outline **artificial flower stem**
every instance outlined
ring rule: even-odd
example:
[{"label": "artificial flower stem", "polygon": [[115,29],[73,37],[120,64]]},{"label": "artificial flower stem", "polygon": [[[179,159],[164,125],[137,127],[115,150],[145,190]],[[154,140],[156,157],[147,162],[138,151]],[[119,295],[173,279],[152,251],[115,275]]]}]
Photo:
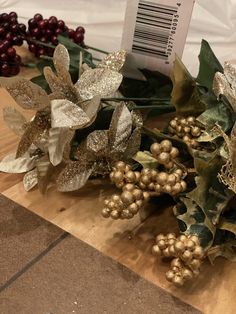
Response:
[{"label": "artificial flower stem", "polygon": [[132,98],[120,97],[118,98],[103,98],[100,100],[105,101],[115,101],[113,102],[118,101],[116,102],[125,101],[139,101],[146,102],[144,101],[151,102],[156,101],[161,102],[170,101],[170,99],[168,98]]},{"label": "artificial flower stem", "polygon": [[103,50],[90,46],[86,45],[86,49],[87,49],[93,50],[107,55],[110,53]]},{"label": "artificial flower stem", "polygon": [[132,107],[132,110],[149,109],[175,109],[175,107],[171,105],[154,105],[150,106],[138,106]]},{"label": "artificial flower stem", "polygon": [[30,39],[31,42],[35,44],[36,44],[50,48],[54,49],[57,47],[51,44],[47,43],[32,39]]}]

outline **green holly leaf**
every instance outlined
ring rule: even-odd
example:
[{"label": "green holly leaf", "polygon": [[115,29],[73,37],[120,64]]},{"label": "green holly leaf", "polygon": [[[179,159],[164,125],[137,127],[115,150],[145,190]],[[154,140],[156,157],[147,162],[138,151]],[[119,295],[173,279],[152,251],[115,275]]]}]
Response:
[{"label": "green holly leaf", "polygon": [[216,72],[222,72],[223,74],[223,68],[222,66],[216,57],[209,44],[206,40],[202,40],[201,49],[199,57],[200,66],[198,75],[197,80],[198,83],[203,86],[207,87],[210,91],[212,90],[213,80]]},{"label": "green holly leaf", "polygon": [[187,115],[193,115],[195,116],[201,114],[205,109],[205,104],[202,102],[198,88],[195,80],[188,71],[180,59],[177,56],[174,63],[173,70],[171,75],[173,86],[171,102],[176,108],[177,114],[186,116]]}]

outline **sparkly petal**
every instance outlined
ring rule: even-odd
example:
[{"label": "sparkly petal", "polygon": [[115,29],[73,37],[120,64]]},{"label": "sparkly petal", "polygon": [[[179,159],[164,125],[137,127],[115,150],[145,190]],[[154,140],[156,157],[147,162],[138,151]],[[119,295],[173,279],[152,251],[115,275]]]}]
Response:
[{"label": "sparkly petal", "polygon": [[18,104],[19,105],[25,109],[41,109],[50,104],[49,98],[47,94],[42,88],[28,80],[24,78],[16,77],[14,78],[0,78],[0,85],[1,87],[5,87],[10,94]]},{"label": "sparkly petal", "polygon": [[225,62],[224,67],[224,74],[231,86],[235,91],[236,88],[236,70],[235,66],[234,66],[229,62]]},{"label": "sparkly petal", "polygon": [[38,139],[50,125],[50,121],[49,112],[47,111],[38,111],[35,116],[33,120],[29,125],[25,131],[21,139],[17,149],[17,153],[16,156],[17,158],[23,156],[28,150],[32,143]]},{"label": "sparkly petal", "polygon": [[98,96],[94,96],[91,100],[87,100],[77,104],[82,108],[89,118],[90,120],[94,120],[94,119],[97,115],[98,110],[99,112],[101,101],[101,97],[97,95]]},{"label": "sparkly petal", "polygon": [[86,164],[82,164],[78,162],[70,162],[61,173],[58,178],[57,182],[57,186],[59,191],[64,192],[74,191],[79,189],[83,187],[86,183],[90,176],[93,171],[93,166],[90,166]]},{"label": "sparkly petal", "polygon": [[92,153],[96,155],[94,156],[106,156],[108,147],[108,131],[104,130],[96,130],[88,135],[86,142],[87,150]]},{"label": "sparkly petal", "polygon": [[33,144],[43,152],[46,153],[48,152],[48,146],[49,136],[49,132],[48,128],[44,130],[43,130],[33,142]]},{"label": "sparkly petal", "polygon": [[99,68],[88,70],[81,75],[79,81],[75,85],[76,89],[77,88],[82,99],[87,100],[85,99],[90,99],[99,94],[101,97],[106,96],[112,95],[119,87],[122,81],[122,76],[120,73],[107,69]]},{"label": "sparkly petal", "polygon": [[31,190],[33,188],[38,184],[37,173],[37,169],[34,169],[26,173],[23,179],[23,183],[24,187],[27,192]]},{"label": "sparkly petal", "polygon": [[80,107],[69,101],[65,99],[61,99],[59,100],[55,100],[51,101],[51,122],[52,128],[58,128],[56,127],[65,128],[70,128],[77,129],[82,128],[89,124],[90,120],[88,116],[86,114]]},{"label": "sparkly petal", "polygon": [[133,124],[134,127],[142,128],[143,124],[143,120],[141,112],[138,110],[133,111],[131,112]]},{"label": "sparkly petal", "polygon": [[231,105],[234,111],[236,112],[236,91],[232,89],[229,83],[224,74],[217,72],[215,75],[213,83],[213,90],[216,96],[218,97],[221,95],[225,95],[226,99],[227,98]]},{"label": "sparkly petal", "polygon": [[44,67],[44,73],[45,79],[46,79],[53,94],[53,96],[50,96],[50,99],[61,99],[67,99],[75,103],[76,103],[81,100],[78,93],[76,89],[72,83],[71,80],[64,80],[57,77],[50,67]]},{"label": "sparkly petal", "polygon": [[3,118],[5,122],[6,122],[8,126],[16,135],[21,136],[22,136],[25,130],[25,125],[27,121],[23,115],[13,107],[5,107],[7,108],[3,108]]},{"label": "sparkly petal", "polygon": [[36,157],[29,157],[29,155],[28,155],[15,159],[15,154],[13,154],[6,156],[0,163],[0,171],[8,173],[23,173],[28,171],[34,168],[36,163],[35,158]]},{"label": "sparkly petal", "polygon": [[97,66],[99,68],[104,68],[119,72],[123,66],[125,62],[126,56],[127,55],[126,51],[122,50],[120,51],[114,52],[105,57]]},{"label": "sparkly petal", "polygon": [[50,162],[48,158],[48,156],[44,156],[38,160],[36,165],[38,182],[38,186],[41,193],[45,193],[53,171],[53,167]]},{"label": "sparkly petal", "polygon": [[130,159],[139,151],[141,143],[141,129],[137,127],[132,133],[127,143],[127,147],[124,153],[124,159]]},{"label": "sparkly petal", "polygon": [[124,152],[127,146],[127,142],[131,134],[132,128],[132,117],[130,112],[124,103],[119,103],[121,104],[118,104],[113,114],[109,130],[109,144],[111,152],[114,153]]},{"label": "sparkly petal", "polygon": [[66,145],[72,138],[74,134],[74,131],[64,128],[51,128],[49,131],[49,148],[48,146],[50,162],[55,166],[56,166],[61,163],[61,162],[63,158],[63,153]]},{"label": "sparkly petal", "polygon": [[63,77],[65,71],[69,72],[70,60],[69,54],[68,51],[64,45],[60,44],[58,44],[54,51],[53,58],[54,65],[58,75]]}]

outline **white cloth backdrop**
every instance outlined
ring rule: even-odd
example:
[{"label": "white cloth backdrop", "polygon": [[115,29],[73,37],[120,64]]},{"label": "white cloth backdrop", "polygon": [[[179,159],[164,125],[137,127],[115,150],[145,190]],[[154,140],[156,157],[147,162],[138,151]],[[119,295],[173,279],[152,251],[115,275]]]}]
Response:
[{"label": "white cloth backdrop", "polygon": [[[37,12],[42,13],[45,18],[54,15],[59,18],[64,19],[67,25],[73,27],[80,25],[86,27],[86,43],[110,51],[118,49],[120,45],[126,5],[126,0],[50,0],[0,0],[0,12],[6,12],[15,11],[18,13],[20,21],[25,22]],[[197,56],[199,52],[200,44],[202,38],[208,40],[221,61],[233,59],[236,59],[236,0],[196,0],[196,2],[184,52],[183,60],[189,68],[192,74],[196,74],[198,65]]]}]

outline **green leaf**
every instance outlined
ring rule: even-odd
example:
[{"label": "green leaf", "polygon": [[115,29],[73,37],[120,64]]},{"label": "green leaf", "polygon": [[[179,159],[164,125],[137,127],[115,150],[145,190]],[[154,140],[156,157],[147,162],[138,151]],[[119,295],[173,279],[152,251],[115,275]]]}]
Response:
[{"label": "green leaf", "polygon": [[213,80],[216,72],[218,72],[218,71],[223,73],[223,68],[222,66],[216,57],[209,44],[206,40],[202,40],[201,50],[199,55],[200,67],[197,79],[197,81],[199,84],[208,88],[208,90],[212,90]]},{"label": "green leaf", "polygon": [[150,152],[144,151],[145,152],[140,151],[132,158],[143,166],[143,168],[147,168],[156,169],[158,165],[158,161],[154,158]]},{"label": "green leaf", "polygon": [[200,94],[198,88],[194,79],[190,74],[180,59],[176,57],[171,77],[172,78],[173,86],[171,102],[176,108],[177,114],[182,115],[193,115],[195,116],[201,114],[205,109],[205,104],[201,100]]}]

